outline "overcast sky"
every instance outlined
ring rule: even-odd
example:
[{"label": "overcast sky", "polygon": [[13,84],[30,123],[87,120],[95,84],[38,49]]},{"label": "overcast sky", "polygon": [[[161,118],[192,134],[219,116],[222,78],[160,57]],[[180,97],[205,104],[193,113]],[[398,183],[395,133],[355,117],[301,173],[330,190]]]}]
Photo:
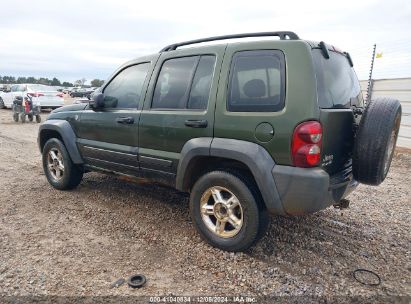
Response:
[{"label": "overcast sky", "polygon": [[261,31],[290,30],[295,31],[302,39],[323,40],[348,52],[352,55],[357,73],[360,79],[367,79],[373,43],[377,43],[377,52],[383,52],[383,57],[375,60],[374,78],[411,77],[411,1],[389,0],[296,1],[292,0],[248,1],[171,1],[95,0],[71,1],[41,0],[26,1],[18,0],[0,0],[0,75],[47,77],[56,77],[62,80],[72,81],[85,77],[88,81],[95,78],[106,79],[117,66],[130,59],[143,55],[156,52],[165,45],[179,41],[217,35]]}]

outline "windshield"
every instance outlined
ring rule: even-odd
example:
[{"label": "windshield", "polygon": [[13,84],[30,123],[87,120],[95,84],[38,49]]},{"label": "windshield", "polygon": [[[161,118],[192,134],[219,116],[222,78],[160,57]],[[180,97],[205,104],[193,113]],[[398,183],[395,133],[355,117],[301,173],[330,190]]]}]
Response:
[{"label": "windshield", "polygon": [[319,49],[313,49],[313,56],[317,81],[318,103],[320,108],[348,108],[353,105],[358,106],[363,106],[363,99],[359,82],[354,70],[350,65],[346,57],[342,54],[333,51],[329,51],[330,56],[329,60],[324,57]]},{"label": "windshield", "polygon": [[45,85],[38,84],[34,84],[32,85],[28,85],[28,88],[33,91],[56,91],[58,90],[54,87]]}]

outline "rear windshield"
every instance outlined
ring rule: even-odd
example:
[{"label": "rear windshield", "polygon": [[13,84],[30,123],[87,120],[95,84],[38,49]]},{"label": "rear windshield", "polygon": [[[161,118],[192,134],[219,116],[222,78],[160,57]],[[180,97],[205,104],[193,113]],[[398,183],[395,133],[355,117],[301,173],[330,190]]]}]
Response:
[{"label": "rear windshield", "polygon": [[363,99],[359,82],[354,70],[350,65],[346,57],[342,54],[333,51],[329,51],[330,56],[329,60],[324,57],[319,49],[313,49],[313,56],[315,67],[317,81],[318,103],[320,108],[348,108],[353,105],[358,106],[363,106]]}]

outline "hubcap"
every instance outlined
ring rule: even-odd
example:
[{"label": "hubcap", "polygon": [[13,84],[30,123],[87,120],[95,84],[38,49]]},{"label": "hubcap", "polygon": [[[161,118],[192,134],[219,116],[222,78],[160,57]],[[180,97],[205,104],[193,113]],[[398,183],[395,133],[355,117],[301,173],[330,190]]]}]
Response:
[{"label": "hubcap", "polygon": [[48,169],[50,173],[54,179],[58,180],[62,178],[64,173],[64,166],[62,153],[56,148],[52,148],[49,152],[47,158],[47,163]]},{"label": "hubcap", "polygon": [[239,200],[233,193],[224,187],[215,186],[206,190],[203,194],[200,201],[200,208],[202,219],[207,228],[219,237],[226,238],[230,238],[236,235],[241,230],[243,223],[243,211]]}]

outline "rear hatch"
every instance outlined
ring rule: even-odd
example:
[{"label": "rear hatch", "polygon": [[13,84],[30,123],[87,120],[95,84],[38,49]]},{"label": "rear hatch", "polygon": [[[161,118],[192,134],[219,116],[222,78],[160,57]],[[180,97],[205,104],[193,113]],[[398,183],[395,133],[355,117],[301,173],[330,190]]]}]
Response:
[{"label": "rear hatch", "polygon": [[358,124],[360,117],[354,115],[355,108],[363,108],[363,99],[358,79],[347,55],[337,50],[332,47],[328,47],[329,51],[329,59],[325,58],[320,48],[314,48],[312,51],[316,74],[318,99],[318,103],[320,110],[320,120],[323,130],[321,165],[325,171],[331,175],[344,171],[351,172],[351,165],[352,153],[354,142],[354,136],[355,124]]}]

